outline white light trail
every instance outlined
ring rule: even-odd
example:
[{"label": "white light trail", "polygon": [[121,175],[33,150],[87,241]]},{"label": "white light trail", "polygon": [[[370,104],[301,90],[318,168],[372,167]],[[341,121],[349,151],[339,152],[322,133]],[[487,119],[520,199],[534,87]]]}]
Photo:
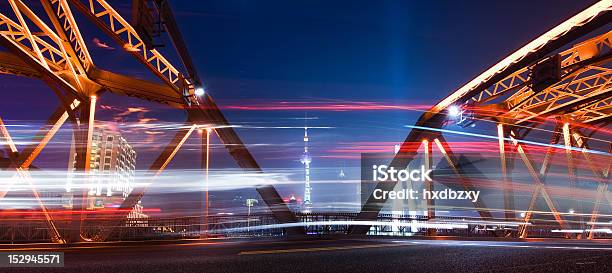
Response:
[{"label": "white light trail", "polygon": [[[438,128],[418,126],[416,125],[406,125],[403,127],[416,129],[433,131],[452,134],[467,136],[471,136],[481,138],[499,140],[498,136],[489,135],[458,131]],[[528,144],[537,146],[550,147],[561,149],[567,149],[564,145],[544,143],[526,140],[513,139],[514,138],[507,138],[502,138],[508,141],[516,141],[520,143]],[[580,148],[574,147],[570,147],[570,149],[579,152],[584,152],[608,156],[612,156],[612,154],[607,152]]]}]

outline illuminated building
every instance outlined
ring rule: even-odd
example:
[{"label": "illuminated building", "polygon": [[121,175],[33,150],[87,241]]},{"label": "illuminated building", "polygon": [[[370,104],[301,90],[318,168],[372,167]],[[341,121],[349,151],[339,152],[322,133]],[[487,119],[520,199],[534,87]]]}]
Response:
[{"label": "illuminated building", "polygon": [[133,207],[132,211],[128,214],[127,218],[130,219],[126,222],[126,226],[139,227],[147,227],[148,225],[148,221],[146,220],[149,216],[143,213],[143,207],[140,200],[138,203]]},{"label": "illuminated building", "polygon": [[[102,124],[96,126],[93,131],[91,153],[90,169],[88,177],[87,209],[92,210],[106,208],[118,208],[121,204],[134,188],[135,175],[136,153],[132,147],[118,131],[110,126]],[[72,191],[71,184],[74,177],[76,154],[74,146],[72,144],[69,163],[72,170],[66,189],[69,194]],[[135,206],[133,212],[127,217],[145,217],[142,213],[142,206],[140,203]]]}]

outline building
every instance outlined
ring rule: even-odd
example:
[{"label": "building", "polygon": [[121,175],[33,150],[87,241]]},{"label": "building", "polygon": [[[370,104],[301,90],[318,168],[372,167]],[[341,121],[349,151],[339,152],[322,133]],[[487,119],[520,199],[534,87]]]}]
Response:
[{"label": "building", "polygon": [[[134,149],[120,133],[117,129],[107,124],[97,124],[93,131],[89,174],[83,178],[88,186],[86,209],[91,210],[107,208],[118,208],[121,204],[134,188],[135,176],[136,153]],[[70,172],[68,181],[66,187],[66,192],[70,198],[72,195],[72,183],[75,178],[76,150],[75,152],[74,141],[71,147],[69,166]],[[138,203],[135,207],[133,212],[130,216],[142,218],[147,217],[142,212],[142,204]],[[72,202],[64,204],[68,207],[72,207]]]},{"label": "building", "polygon": [[136,153],[129,143],[123,138],[119,132],[102,125],[95,128],[93,133],[91,155],[90,172],[94,179],[89,190],[88,195],[92,196],[121,197],[121,199],[126,198],[133,189],[135,177],[135,173]]},{"label": "building", "polygon": [[128,220],[126,223],[126,226],[137,227],[147,227],[148,225],[148,221],[146,220],[149,216],[143,213],[143,207],[140,200],[138,202],[127,216]]}]

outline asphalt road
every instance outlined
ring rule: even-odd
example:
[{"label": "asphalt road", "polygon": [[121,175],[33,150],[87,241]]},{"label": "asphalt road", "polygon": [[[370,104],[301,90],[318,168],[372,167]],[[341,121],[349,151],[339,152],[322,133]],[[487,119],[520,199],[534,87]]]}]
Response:
[{"label": "asphalt road", "polygon": [[213,242],[193,241],[168,244],[132,245],[121,246],[105,245],[93,245],[64,249],[65,257],[65,268],[0,268],[7,272],[85,272],[89,273],[102,272],[170,272],[174,273],[187,272],[226,272],[230,273],[245,272],[287,273],[294,272],[436,272],[612,272],[612,245],[599,243],[565,242],[506,242],[484,241],[434,241],[412,240],[366,240],[288,241],[237,242],[217,241]]}]

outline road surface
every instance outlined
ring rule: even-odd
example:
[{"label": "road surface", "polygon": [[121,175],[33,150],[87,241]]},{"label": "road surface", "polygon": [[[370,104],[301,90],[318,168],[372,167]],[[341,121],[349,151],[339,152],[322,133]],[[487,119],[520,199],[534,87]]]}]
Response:
[{"label": "road surface", "polygon": [[[188,241],[124,245],[104,244],[93,244],[61,249],[65,254],[65,268],[0,268],[4,272],[88,272],[170,272],[174,273],[189,272],[226,272],[230,273],[245,272],[287,273],[292,272],[350,272],[354,273],[363,272],[582,272],[612,272],[612,244],[574,241],[556,242],[508,242],[486,241],[361,239],[357,240],[277,241]],[[39,245],[26,250],[52,251]]]}]

